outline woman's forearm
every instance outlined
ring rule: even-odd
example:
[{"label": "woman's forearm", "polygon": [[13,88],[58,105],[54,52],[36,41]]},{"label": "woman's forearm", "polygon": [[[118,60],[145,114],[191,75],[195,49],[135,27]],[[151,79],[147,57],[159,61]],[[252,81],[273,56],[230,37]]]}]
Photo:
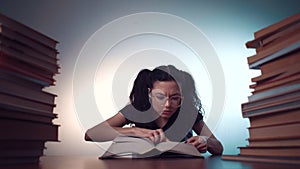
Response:
[{"label": "woman's forearm", "polygon": [[131,128],[113,127],[106,123],[102,123],[92,128],[87,130],[85,134],[85,140],[88,141],[98,141],[96,142],[110,141],[116,138],[117,136],[122,135],[130,135],[132,134],[132,130]]}]

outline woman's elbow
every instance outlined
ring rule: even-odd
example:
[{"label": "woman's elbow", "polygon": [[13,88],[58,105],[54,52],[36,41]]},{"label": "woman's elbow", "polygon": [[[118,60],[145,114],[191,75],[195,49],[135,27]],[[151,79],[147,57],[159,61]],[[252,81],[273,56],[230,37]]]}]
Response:
[{"label": "woman's elbow", "polygon": [[216,155],[222,155],[223,153],[223,149],[224,151],[223,146],[221,146],[215,154]]},{"label": "woman's elbow", "polygon": [[218,155],[222,155],[223,154],[223,150],[224,150],[222,145],[220,142],[220,144],[217,148],[216,147],[212,153],[212,155],[216,155],[217,156]]},{"label": "woman's elbow", "polygon": [[208,146],[208,152],[210,152],[210,154],[218,156],[216,155],[222,155],[223,153],[223,145],[218,140],[214,139],[212,140],[214,141],[210,142],[210,146]]},{"label": "woman's elbow", "polygon": [[84,138],[85,141],[92,141],[92,140],[89,135],[89,131],[88,129],[85,133]]}]

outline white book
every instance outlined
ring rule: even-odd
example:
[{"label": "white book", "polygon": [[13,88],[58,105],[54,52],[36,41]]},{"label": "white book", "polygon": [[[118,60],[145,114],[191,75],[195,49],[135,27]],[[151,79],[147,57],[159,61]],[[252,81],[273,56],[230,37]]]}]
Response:
[{"label": "white book", "polygon": [[162,142],[155,144],[149,139],[148,138],[144,138],[128,136],[119,136],[113,140],[113,142],[104,154],[99,157],[100,158],[141,158],[156,157],[163,153],[167,153],[171,155],[169,156],[176,157],[198,157],[203,158],[202,154],[192,145],[181,142],[176,142],[170,141]]}]

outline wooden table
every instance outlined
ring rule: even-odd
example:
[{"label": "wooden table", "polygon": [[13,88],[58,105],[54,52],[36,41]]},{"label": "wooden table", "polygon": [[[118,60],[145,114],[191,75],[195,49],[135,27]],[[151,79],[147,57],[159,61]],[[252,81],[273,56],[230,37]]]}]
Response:
[{"label": "wooden table", "polygon": [[10,165],[0,166],[0,169],[65,169],[286,169],[299,169],[300,166],[294,165],[273,164],[267,163],[257,163],[230,161],[226,161],[222,160],[220,156],[214,157],[205,157],[204,159],[192,158],[166,158],[132,159],[110,159],[100,160],[95,156],[44,156],[40,158],[40,164],[34,165],[30,164],[24,165]]}]

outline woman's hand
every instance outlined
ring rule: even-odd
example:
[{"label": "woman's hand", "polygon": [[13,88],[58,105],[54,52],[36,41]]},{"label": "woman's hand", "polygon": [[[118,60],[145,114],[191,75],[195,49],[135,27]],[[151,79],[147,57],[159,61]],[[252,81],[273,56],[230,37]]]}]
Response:
[{"label": "woman's hand", "polygon": [[162,129],[151,130],[149,129],[142,128],[136,127],[131,128],[133,129],[133,135],[135,136],[148,138],[154,143],[156,143],[168,141],[168,140],[165,135]]},{"label": "woman's hand", "polygon": [[207,150],[207,141],[208,137],[204,136],[194,136],[190,138],[186,141],[187,144],[191,144],[195,146],[198,150],[201,153],[205,153]]}]

